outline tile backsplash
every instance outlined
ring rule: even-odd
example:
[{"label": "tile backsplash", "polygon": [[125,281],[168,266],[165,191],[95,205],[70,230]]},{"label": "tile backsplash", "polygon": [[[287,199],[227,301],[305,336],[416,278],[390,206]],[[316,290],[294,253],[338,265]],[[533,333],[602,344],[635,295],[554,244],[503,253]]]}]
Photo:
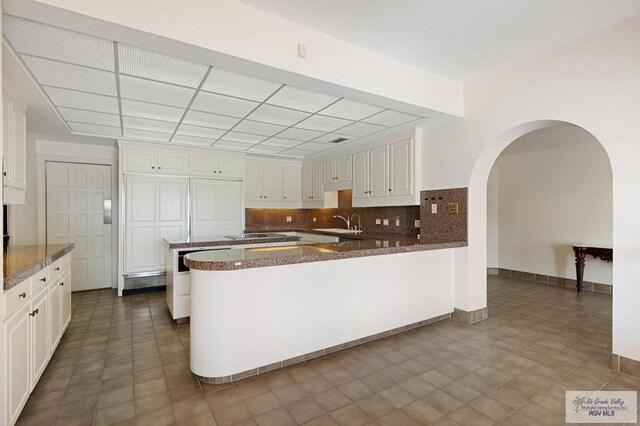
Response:
[{"label": "tile backsplash", "polygon": [[447,189],[421,191],[421,242],[428,243],[457,242],[467,241],[467,188],[453,188]]},{"label": "tile backsplash", "polygon": [[[245,209],[245,227],[249,229],[306,228],[310,229],[317,228],[346,228],[345,222],[338,218],[333,218],[334,215],[350,216],[357,213],[360,217],[363,229],[368,233],[386,233],[408,235],[417,235],[421,229],[415,227],[415,220],[420,219],[420,206],[369,207],[365,208],[352,208],[352,197],[351,190],[340,190],[338,194],[338,208],[290,209]],[[382,224],[385,218],[390,223],[386,226]],[[292,221],[286,222],[287,215],[291,217]],[[376,219],[380,219],[381,224],[376,224]],[[397,218],[399,226],[395,226]]]}]

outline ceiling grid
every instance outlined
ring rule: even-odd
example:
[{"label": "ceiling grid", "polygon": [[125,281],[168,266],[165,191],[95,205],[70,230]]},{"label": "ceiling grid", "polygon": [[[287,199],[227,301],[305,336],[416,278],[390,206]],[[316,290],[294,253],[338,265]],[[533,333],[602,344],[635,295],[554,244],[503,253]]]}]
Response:
[{"label": "ceiling grid", "polygon": [[344,137],[347,142],[426,118],[402,112],[233,72],[183,59],[9,15],[3,15],[3,36],[27,69],[70,132],[93,136],[128,139],[295,157],[304,157],[336,146],[332,141]]}]

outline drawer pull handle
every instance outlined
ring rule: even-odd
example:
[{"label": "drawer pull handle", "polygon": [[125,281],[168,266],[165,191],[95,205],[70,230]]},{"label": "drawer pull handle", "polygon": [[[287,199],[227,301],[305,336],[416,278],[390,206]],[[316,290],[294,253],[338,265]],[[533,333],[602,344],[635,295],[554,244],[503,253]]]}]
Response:
[{"label": "drawer pull handle", "polygon": [[56,267],[55,270],[56,271],[60,271],[60,267]]},{"label": "drawer pull handle", "polygon": [[40,310],[36,309],[31,313],[29,314],[30,316],[35,317],[35,315],[39,313],[39,311]]},{"label": "drawer pull handle", "polygon": [[64,282],[62,282],[61,281],[60,286],[64,286]]},{"label": "drawer pull handle", "polygon": [[26,292],[23,292],[19,294],[18,297],[21,298],[26,298],[27,295]]},{"label": "drawer pull handle", "polygon": [[48,280],[46,279],[48,278],[44,277],[40,279],[40,281],[45,282]]}]

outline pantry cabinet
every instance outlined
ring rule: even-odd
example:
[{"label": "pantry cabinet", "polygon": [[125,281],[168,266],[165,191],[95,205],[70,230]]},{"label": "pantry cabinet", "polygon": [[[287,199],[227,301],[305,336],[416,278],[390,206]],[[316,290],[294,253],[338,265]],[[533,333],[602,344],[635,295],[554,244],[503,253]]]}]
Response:
[{"label": "pantry cabinet", "polygon": [[20,105],[5,92],[3,90],[3,168],[4,204],[24,204],[25,200],[26,180],[26,111]]},{"label": "pantry cabinet", "polygon": [[4,296],[4,316],[2,320],[2,331],[5,344],[0,350],[4,351],[2,371],[7,375],[4,385],[5,400],[1,402],[3,409],[1,422],[8,425],[16,422],[30,394],[35,388],[70,321],[71,315],[71,252],[6,292]]},{"label": "pantry cabinet", "polygon": [[246,160],[245,197],[245,207],[275,208],[282,207],[301,207],[302,195],[301,172],[301,166],[300,162],[285,161],[269,159],[251,158]]},{"label": "pantry cabinet", "polygon": [[189,160],[189,173],[191,176],[215,178],[216,179],[243,180],[245,169],[244,164],[245,160],[244,156],[240,154],[224,153],[210,153],[204,154],[200,153],[196,154],[192,153]]},{"label": "pantry cabinet", "polygon": [[123,151],[122,160],[122,167],[123,171],[138,173],[143,173],[173,175],[187,175],[189,172],[189,156],[185,153],[166,151],[157,151],[141,149],[127,149]]}]

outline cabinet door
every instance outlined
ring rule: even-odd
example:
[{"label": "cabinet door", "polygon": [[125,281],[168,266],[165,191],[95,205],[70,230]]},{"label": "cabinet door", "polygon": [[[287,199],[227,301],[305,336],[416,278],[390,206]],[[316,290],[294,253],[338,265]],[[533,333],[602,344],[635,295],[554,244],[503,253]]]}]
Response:
[{"label": "cabinet door", "polygon": [[61,324],[61,336],[64,331],[70,322],[71,318],[71,301],[72,279],[71,268],[68,268],[65,273],[61,277],[59,286],[62,288],[61,299],[61,313],[62,317]]},{"label": "cabinet door", "polygon": [[265,165],[263,168],[264,190],[263,199],[270,201],[281,201],[283,198],[283,167],[276,165]]},{"label": "cabinet door", "polygon": [[352,197],[361,199],[369,197],[368,189],[369,175],[369,151],[365,151],[353,155],[353,176]]},{"label": "cabinet door", "polygon": [[166,257],[164,254],[164,249],[163,238],[180,238],[187,234],[186,224],[187,218],[187,179],[175,178],[170,179],[162,178],[158,180],[158,189],[157,206],[158,216],[157,231],[154,242],[155,260],[154,271],[163,271],[166,267]]},{"label": "cabinet door", "polygon": [[3,129],[3,186],[11,186],[11,177],[12,173],[11,166],[11,162],[12,154],[11,150],[13,129],[12,112],[12,103],[10,98],[3,92]]},{"label": "cabinet door", "polygon": [[263,167],[261,164],[253,162],[247,162],[246,166],[245,189],[245,200],[259,201],[262,200],[264,194]]},{"label": "cabinet door", "polygon": [[323,172],[322,164],[319,163],[313,166],[313,178],[312,197],[313,201],[322,201],[324,196],[323,181],[323,175],[322,170]]},{"label": "cabinet door", "polygon": [[336,159],[336,182],[348,182],[352,181],[352,155],[348,155]]},{"label": "cabinet door", "polygon": [[223,179],[244,179],[244,167],[245,161],[244,157],[225,155],[222,154],[218,156],[218,178]]},{"label": "cabinet door", "polygon": [[244,212],[242,198],[242,182],[238,181],[229,181],[227,182],[218,182],[218,235],[231,235],[238,234],[243,232],[243,224]]},{"label": "cabinet door", "polygon": [[324,177],[323,182],[325,184],[331,184],[336,182],[337,178],[336,163],[336,159],[323,162],[323,175]]},{"label": "cabinet door", "polygon": [[62,298],[63,286],[60,285],[60,280],[56,277],[50,284],[48,288],[49,306],[49,331],[50,341],[49,343],[50,353],[53,353],[60,340],[62,332]]},{"label": "cabinet door", "polygon": [[125,232],[126,254],[126,266],[125,273],[151,271],[155,268],[155,252],[158,216],[158,181],[155,177],[126,176],[126,225]]},{"label": "cabinet door", "polygon": [[307,166],[302,169],[302,189],[303,201],[313,201],[313,166]]},{"label": "cabinet door", "polygon": [[26,115],[24,110],[16,104],[12,102],[13,124],[13,134],[11,160],[11,186],[20,189],[26,189]]},{"label": "cabinet door", "polygon": [[157,155],[156,151],[133,149],[128,148],[123,150],[122,163],[122,170],[126,172],[156,173],[157,167]]},{"label": "cabinet door", "polygon": [[384,197],[388,196],[389,189],[388,168],[388,146],[384,146],[369,150],[370,161],[369,180],[370,197]]},{"label": "cabinet door", "polygon": [[[4,323],[4,332],[6,348],[6,379],[5,386],[7,406],[7,412],[4,419],[8,425],[16,422],[22,408],[28,399],[30,392],[30,320],[30,305],[26,305],[19,310],[9,319]],[[4,346],[1,350],[5,350]]]},{"label": "cabinet door", "polygon": [[49,318],[48,301],[48,293],[45,289],[31,302],[30,322],[31,320],[31,351],[32,355],[31,359],[32,363],[31,376],[31,389],[34,388],[48,363],[50,350],[48,335],[48,322]]},{"label": "cabinet door", "polygon": [[187,154],[176,152],[158,152],[158,163],[157,168],[159,174],[180,175],[187,175],[189,172],[189,158]]},{"label": "cabinet door", "polygon": [[413,171],[412,169],[413,159],[411,139],[394,143],[389,145],[389,180],[390,196],[401,195],[409,195],[413,194]]},{"label": "cabinet door", "polygon": [[290,166],[284,166],[283,171],[283,201],[300,201],[302,196],[302,190],[301,171],[300,167]]},{"label": "cabinet door", "polygon": [[212,177],[218,177],[218,157],[215,155],[199,155],[191,154],[190,159],[189,172],[191,176]]}]

